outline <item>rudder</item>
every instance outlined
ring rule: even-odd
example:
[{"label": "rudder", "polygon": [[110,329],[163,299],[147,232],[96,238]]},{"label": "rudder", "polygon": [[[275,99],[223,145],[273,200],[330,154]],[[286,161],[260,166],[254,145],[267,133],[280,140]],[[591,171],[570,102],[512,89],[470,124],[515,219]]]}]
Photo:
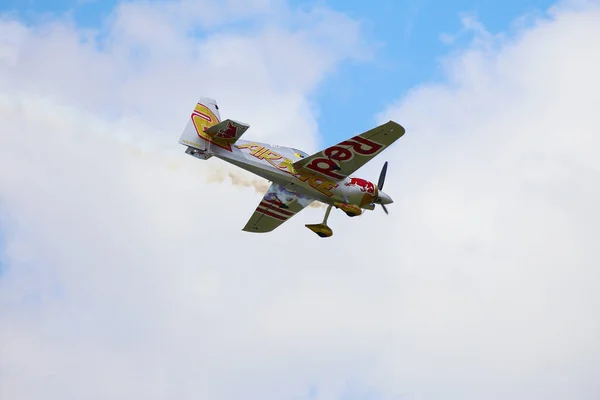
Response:
[{"label": "rudder", "polygon": [[207,156],[198,158],[207,158],[211,155],[210,146],[214,145],[223,149],[230,151],[232,150],[231,145],[237,141],[249,127],[249,125],[236,121],[228,119],[221,121],[218,107],[215,100],[204,97],[198,101],[180,138],[179,143],[188,147],[187,152],[198,157],[198,152]]},{"label": "rudder", "polygon": [[208,137],[203,137],[204,131],[220,122],[220,113],[216,101],[210,98],[205,97],[201,97],[198,101],[183,132],[180,137],[179,143],[206,152],[208,143]]}]

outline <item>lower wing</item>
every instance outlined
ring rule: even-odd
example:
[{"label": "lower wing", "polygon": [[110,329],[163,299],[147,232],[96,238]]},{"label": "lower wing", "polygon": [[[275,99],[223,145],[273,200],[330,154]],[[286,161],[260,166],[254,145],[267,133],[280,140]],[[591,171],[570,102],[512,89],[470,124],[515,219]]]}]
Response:
[{"label": "lower wing", "polygon": [[272,231],[288,220],[315,200],[314,199],[289,190],[279,184],[273,183],[270,187],[246,225],[243,230],[249,232],[263,233]]}]

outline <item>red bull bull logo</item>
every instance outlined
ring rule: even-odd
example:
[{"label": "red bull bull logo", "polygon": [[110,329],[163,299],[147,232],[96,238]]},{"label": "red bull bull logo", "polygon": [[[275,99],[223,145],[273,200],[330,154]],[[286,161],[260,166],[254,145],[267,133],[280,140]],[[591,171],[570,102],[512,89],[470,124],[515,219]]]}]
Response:
[{"label": "red bull bull logo", "polygon": [[367,193],[373,195],[375,192],[375,186],[373,183],[361,178],[356,178],[352,177],[349,181],[345,183],[345,186],[356,186],[360,188],[361,192]]},{"label": "red bull bull logo", "polygon": [[237,135],[237,126],[233,125],[230,121],[228,124],[226,128],[222,129],[221,128],[215,136],[216,137],[226,139],[230,139],[236,137]]}]

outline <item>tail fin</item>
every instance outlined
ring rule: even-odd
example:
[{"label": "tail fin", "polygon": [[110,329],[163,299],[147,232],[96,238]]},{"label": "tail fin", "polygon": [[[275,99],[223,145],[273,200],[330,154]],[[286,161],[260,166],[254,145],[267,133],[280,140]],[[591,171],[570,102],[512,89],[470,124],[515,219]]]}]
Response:
[{"label": "tail fin", "polygon": [[220,114],[215,100],[205,97],[201,97],[198,101],[183,132],[180,137],[179,143],[206,152],[208,144],[208,138],[203,137],[204,131],[220,122]]},{"label": "tail fin", "polygon": [[210,154],[209,150],[211,144],[215,145],[226,150],[231,151],[231,145],[236,142],[249,127],[249,125],[228,119],[221,122],[219,110],[215,100],[207,98],[201,98],[198,102],[178,142],[189,147],[188,150],[195,154],[194,149]]}]

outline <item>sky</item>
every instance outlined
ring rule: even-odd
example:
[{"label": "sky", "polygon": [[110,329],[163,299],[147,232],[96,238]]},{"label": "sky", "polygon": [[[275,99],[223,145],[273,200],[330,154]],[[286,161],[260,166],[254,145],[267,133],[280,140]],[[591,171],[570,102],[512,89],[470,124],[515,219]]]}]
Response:
[{"label": "sky", "polygon": [[[0,398],[21,399],[119,398],[304,399],[596,399],[600,397],[600,294],[597,289],[600,186],[598,94],[600,90],[600,2],[592,0],[526,1],[393,2],[246,0],[178,2],[0,1]],[[218,101],[222,117],[249,123],[248,138],[300,148],[310,153],[391,119],[405,126],[407,134],[358,172],[374,181],[384,161],[389,160],[385,191],[394,199],[389,216],[377,209],[354,219],[334,210],[329,221],[335,236],[322,240],[302,225],[321,221],[325,208],[309,207],[270,234],[253,235],[241,231],[267,188],[260,179],[213,159],[202,162],[186,155],[178,139],[197,97],[210,96]]]},{"label": "sky", "polygon": [[[374,121],[373,116],[403,93],[422,82],[443,80],[443,73],[440,67],[440,58],[468,43],[472,35],[461,23],[461,18],[468,16],[477,18],[492,32],[513,31],[516,20],[527,20],[544,13],[552,4],[550,0],[507,1],[500,5],[493,1],[463,0],[447,2],[424,0],[379,0],[374,7],[372,3],[361,1],[298,1],[288,3],[302,11],[315,7],[327,7],[347,15],[361,25],[361,45],[359,52],[328,71],[309,94],[317,120],[323,146],[345,139],[347,132],[361,132],[370,128]],[[113,1],[77,0],[46,1],[34,0],[23,1],[4,0],[1,8],[25,21],[35,21],[50,15],[67,16],[75,21],[80,27],[97,28],[106,20],[117,2]],[[361,122],[341,117],[353,114],[356,103],[360,103],[367,116]],[[442,40],[441,36],[457,36],[452,43]]]}]

